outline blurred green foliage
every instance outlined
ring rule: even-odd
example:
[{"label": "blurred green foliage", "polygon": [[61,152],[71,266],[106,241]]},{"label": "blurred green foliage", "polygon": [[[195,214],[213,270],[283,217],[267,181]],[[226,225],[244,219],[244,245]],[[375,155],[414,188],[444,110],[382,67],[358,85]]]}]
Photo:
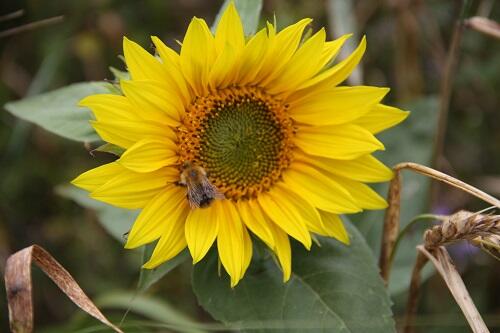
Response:
[{"label": "blurred green foliage", "polygon": [[[127,251],[104,230],[93,213],[58,195],[54,189],[91,167],[110,161],[109,154],[98,153],[93,158],[83,145],[62,139],[30,125],[2,110],[0,116],[0,272],[8,254],[34,243],[44,246],[70,271],[83,288],[94,298],[103,300],[104,308],[114,322],[118,322],[133,298],[137,286],[142,251]],[[222,1],[185,0],[155,1],[82,0],[68,1],[7,0],[1,3],[0,16],[21,9],[26,11],[21,18],[0,22],[0,31],[45,18],[64,15],[63,22],[6,37],[0,39],[0,104],[64,86],[74,82],[109,79],[113,77],[107,66],[124,69],[120,56],[123,34],[148,48],[150,35],[157,35],[175,49],[192,16],[204,17],[211,24]],[[354,44],[363,33],[368,37],[368,49],[363,62],[364,84],[392,87],[387,102],[398,105],[414,105],[437,95],[446,59],[446,53],[460,5],[459,1],[410,1],[353,1],[353,20],[356,25]],[[500,194],[500,42],[474,31],[465,30],[455,79],[443,158],[443,170],[496,196]],[[172,309],[198,322],[213,322],[198,305],[191,289],[190,276],[191,264],[187,262],[175,269],[147,293],[159,299],[149,303],[156,310],[145,313],[132,310],[126,321],[127,332],[162,331],[180,331],[178,326],[152,327],[147,323],[161,323],[160,317],[150,314],[165,308]],[[458,246],[452,249],[473,298],[490,326],[500,328],[500,306],[498,280],[500,265],[468,246]],[[42,332],[66,332],[100,325],[80,313],[47,278],[35,270],[34,292],[36,326]],[[425,285],[420,320],[422,332],[468,332],[465,321],[439,278],[432,278]],[[328,25],[330,15],[326,1],[286,0],[266,0],[262,17],[272,20],[275,12],[280,28],[304,16],[315,18],[314,29]],[[441,186],[433,210],[439,213],[448,213],[463,208],[477,211],[483,204],[463,194]],[[482,15],[500,21],[500,5],[493,0],[475,0],[470,15]],[[0,300],[0,331],[8,331],[8,319],[4,296]],[[402,314],[405,296],[400,294],[394,298],[396,319]],[[412,148],[409,144],[405,159],[412,159]],[[437,112],[436,104],[429,104],[430,112]],[[167,317],[163,323],[180,323]],[[381,224],[381,220],[373,219],[370,223]]]}]

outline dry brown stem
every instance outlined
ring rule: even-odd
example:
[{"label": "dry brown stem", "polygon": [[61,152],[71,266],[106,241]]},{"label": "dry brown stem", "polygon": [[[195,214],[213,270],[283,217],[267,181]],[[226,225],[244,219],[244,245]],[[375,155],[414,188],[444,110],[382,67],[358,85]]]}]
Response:
[{"label": "dry brown stem", "polygon": [[3,31],[0,32],[0,38],[2,38],[14,35],[23,32],[28,31],[47,26],[55,24],[63,21],[64,17],[62,16],[55,16],[57,17],[53,17],[33,22],[17,27],[13,28]]},{"label": "dry brown stem", "polygon": [[424,233],[424,244],[427,249],[433,249],[440,246],[463,240],[471,241],[477,238],[481,239],[484,237],[500,236],[500,215],[490,215],[478,214],[465,211],[460,211],[444,219],[442,223],[431,228]]},{"label": "dry brown stem", "polygon": [[[442,246],[436,248],[429,252],[423,245],[417,247],[418,251],[431,261],[445,282],[452,295],[464,314],[469,325],[474,333],[490,333],[473,302],[469,294],[446,249]],[[405,333],[412,332],[413,321],[416,309],[416,299],[415,295],[418,295],[419,285],[411,283],[411,285],[409,297],[415,297],[415,299],[409,299],[407,303],[413,305],[407,309],[404,331]],[[417,260],[413,274],[412,281],[418,282],[421,269],[423,268],[422,259],[419,261]],[[417,287],[417,290],[411,290]]]},{"label": "dry brown stem", "polygon": [[123,333],[120,329],[108,321],[105,317],[83,291],[69,273],[46,251],[37,245],[33,245],[15,253],[8,258],[5,269],[5,283],[8,303],[10,328],[13,333],[29,333],[33,331],[33,316],[31,266],[32,261],[80,308],[112,329],[116,332]]},{"label": "dry brown stem", "polygon": [[420,291],[421,276],[420,273],[423,268],[429,259],[422,253],[418,251],[417,257],[412,273],[409,292],[406,309],[406,313],[404,325],[404,333],[414,333],[414,325],[413,325],[417,311],[417,308]]},{"label": "dry brown stem", "polygon": [[379,260],[380,273],[387,286],[389,279],[391,262],[390,258],[396,242],[400,227],[400,203],[401,177],[400,172],[396,170],[393,178],[390,183],[388,197],[388,202],[389,206],[385,212],[384,220],[382,245]]}]

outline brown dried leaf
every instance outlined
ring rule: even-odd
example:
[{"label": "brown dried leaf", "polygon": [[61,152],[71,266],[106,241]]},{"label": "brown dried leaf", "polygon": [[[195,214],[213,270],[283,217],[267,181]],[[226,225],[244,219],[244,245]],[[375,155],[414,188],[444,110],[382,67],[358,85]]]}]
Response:
[{"label": "brown dried leaf", "polygon": [[8,258],[5,269],[5,283],[8,302],[10,326],[12,332],[17,333],[29,333],[33,331],[33,315],[32,292],[31,265],[33,261],[77,306],[112,329],[116,332],[123,333],[120,329],[107,320],[107,319],[88,297],[69,273],[44,249],[36,245],[33,245],[15,253]]}]

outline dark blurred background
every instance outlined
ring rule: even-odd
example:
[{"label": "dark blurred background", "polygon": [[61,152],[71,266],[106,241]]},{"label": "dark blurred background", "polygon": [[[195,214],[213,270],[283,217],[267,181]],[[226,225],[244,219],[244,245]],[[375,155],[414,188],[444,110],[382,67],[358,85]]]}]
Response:
[{"label": "dark blurred background", "polygon": [[[69,181],[83,171],[108,161],[109,157],[102,154],[92,158],[81,144],[60,138],[15,118],[3,109],[0,113],[0,272],[8,255],[34,243],[43,246],[62,263],[93,298],[98,298],[112,290],[135,291],[142,253],[126,250],[101,227],[93,213],[56,194],[54,188]],[[124,35],[148,48],[150,35],[158,35],[171,47],[178,48],[175,39],[180,40],[192,16],[204,17],[210,25],[223,1],[183,0],[150,0],[146,1],[88,0],[15,1],[3,0],[0,6],[0,16],[20,10],[25,13],[18,18],[0,22],[0,33],[28,23],[59,16],[50,24],[0,38],[0,104],[81,81],[112,79],[108,67],[125,68],[118,56],[122,53],[122,39]],[[368,47],[362,67],[351,83],[362,77],[364,84],[392,87],[386,103],[401,105],[438,95],[451,37],[461,9],[461,1],[352,1],[351,14],[343,25],[335,15],[333,1],[281,0],[264,0],[263,18],[272,20],[275,12],[280,28],[302,17],[314,17],[313,28],[325,26],[336,36],[350,28],[355,30],[357,42],[362,34],[367,34]],[[467,28],[464,32],[452,89],[451,103],[443,150],[438,165],[440,169],[493,195],[500,197],[500,41]],[[490,325],[500,330],[500,264],[468,246],[454,248],[455,257],[474,300]],[[79,313],[75,306],[36,268],[34,278],[36,332],[67,332],[98,325]],[[434,277],[425,284],[420,313],[421,332],[470,332],[458,309],[440,278]],[[148,293],[154,297],[168,301],[168,305],[198,321],[211,322],[210,316],[198,307],[190,286],[190,262],[177,268]],[[432,206],[441,213],[450,213],[462,208],[477,210],[484,207],[469,196],[440,186]],[[500,21],[500,4],[493,0],[473,0],[467,14],[485,16]],[[9,331],[3,285],[0,294],[0,331]],[[118,321],[125,310],[117,307],[110,317]],[[132,313],[130,318],[154,320],[150,315]],[[395,296],[396,303],[404,303],[404,296]],[[401,316],[401,307],[395,306],[396,316]]]}]

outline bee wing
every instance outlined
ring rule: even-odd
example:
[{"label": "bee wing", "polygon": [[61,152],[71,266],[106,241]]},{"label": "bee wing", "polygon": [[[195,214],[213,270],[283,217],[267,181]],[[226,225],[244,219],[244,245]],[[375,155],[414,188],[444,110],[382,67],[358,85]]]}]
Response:
[{"label": "bee wing", "polygon": [[225,199],[225,198],[224,194],[219,191],[215,186],[208,181],[208,179],[204,179],[202,182],[202,185],[204,189],[204,191],[208,197],[216,199]]},{"label": "bee wing", "polygon": [[186,183],[187,187],[187,195],[189,203],[192,208],[198,208],[204,197],[204,193],[203,186],[200,184],[193,183],[189,182]]}]

